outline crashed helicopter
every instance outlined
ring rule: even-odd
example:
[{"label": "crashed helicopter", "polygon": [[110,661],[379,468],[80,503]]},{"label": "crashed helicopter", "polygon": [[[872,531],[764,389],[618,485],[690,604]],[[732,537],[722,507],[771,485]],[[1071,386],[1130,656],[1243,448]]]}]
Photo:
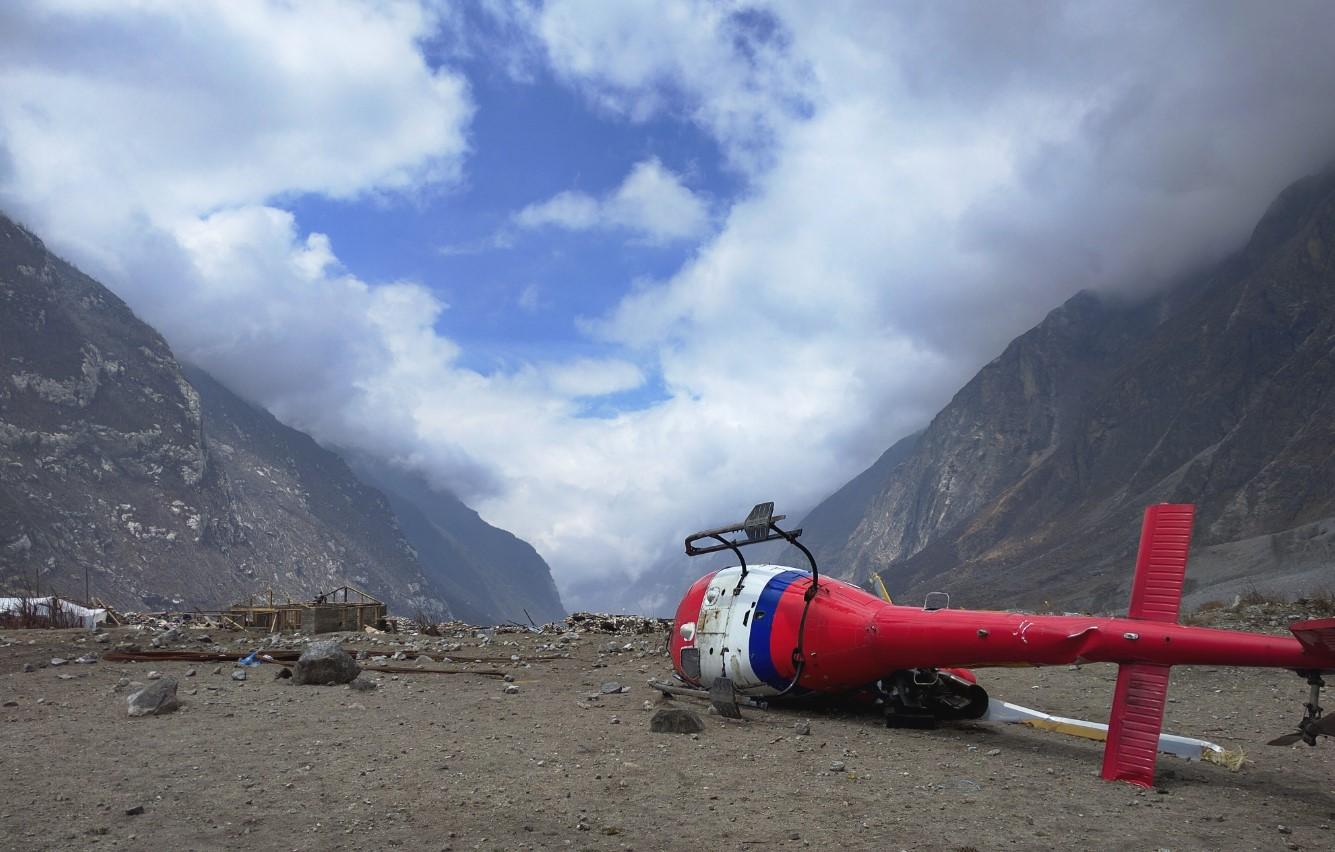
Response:
[{"label": "crashed helicopter", "polygon": [[[1335,672],[1335,618],[1294,622],[1289,637],[1183,626],[1178,619],[1195,506],[1188,504],[1157,504],[1146,509],[1128,612],[1126,618],[1042,615],[951,609],[944,593],[929,594],[926,607],[900,606],[847,583],[820,575],[814,556],[798,539],[802,530],[782,530],[773,503],[761,503],[742,523],[695,533],[684,542],[688,556],[731,550],[740,564],[705,575],[691,585],[678,606],[669,645],[676,676],[690,688],[707,690],[719,712],[735,712],[738,697],[764,702],[808,696],[865,696],[882,706],[888,725],[923,726],[946,720],[1028,721],[1036,726],[1106,740],[1101,777],[1151,787],[1158,751],[1199,759],[1221,750],[1210,742],[1160,734],[1172,665],[1273,667],[1292,670],[1307,681],[1309,697],[1297,730],[1270,741],[1273,745],[1316,744],[1317,736],[1335,736],[1335,714],[1325,716],[1319,702],[1324,676]],[[1119,670],[1108,725],[1055,717],[990,698],[971,670],[989,666],[1042,666],[1098,662],[1117,663]],[[806,555],[811,570],[745,563],[742,546],[784,539]]]}]

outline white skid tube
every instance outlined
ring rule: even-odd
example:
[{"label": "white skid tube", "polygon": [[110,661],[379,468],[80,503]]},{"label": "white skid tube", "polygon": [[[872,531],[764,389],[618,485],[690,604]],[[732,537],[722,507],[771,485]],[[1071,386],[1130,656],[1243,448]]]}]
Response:
[{"label": "white skid tube", "polygon": [[[990,700],[987,711],[978,721],[987,721],[1013,723],[1097,741],[1107,741],[1108,725],[1089,721],[1057,716],[1004,701]],[[1240,769],[1246,758],[1241,751],[1231,751],[1207,740],[1160,733],[1157,751],[1194,761],[1204,761],[1223,766],[1234,771]]]}]

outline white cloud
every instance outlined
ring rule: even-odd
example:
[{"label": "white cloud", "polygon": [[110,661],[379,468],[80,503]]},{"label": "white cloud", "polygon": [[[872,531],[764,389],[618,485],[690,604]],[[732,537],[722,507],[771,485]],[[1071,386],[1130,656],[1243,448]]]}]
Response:
[{"label": "white cloud", "polygon": [[595,105],[637,121],[666,109],[698,122],[718,139],[731,163],[743,171],[757,172],[770,162],[769,150],[778,131],[805,113],[810,81],[808,67],[791,47],[785,30],[764,4],[720,3],[709,0],[624,0],[614,3],[576,1],[546,3],[529,14],[529,25],[556,73],[585,92]]},{"label": "white cloud", "polygon": [[249,205],[304,191],[344,199],[372,192],[412,192],[455,178],[467,149],[465,133],[473,108],[462,76],[426,66],[415,42],[432,31],[435,20],[415,3],[316,2],[293,4],[255,0],[184,4],[162,0],[134,3],[88,1],[6,7],[0,13],[0,139],[13,166],[0,189],[0,201],[61,244],[106,256],[105,223],[132,219],[169,227],[223,208]]},{"label": "white cloud", "polygon": [[551,365],[546,369],[548,385],[558,396],[573,398],[600,396],[632,390],[642,385],[646,378],[639,367],[627,361],[583,358],[569,363]]},{"label": "white cloud", "polygon": [[556,226],[573,230],[585,230],[599,226],[603,222],[602,207],[598,201],[587,194],[571,191],[565,191],[554,196],[546,201],[527,206],[514,217],[517,225],[529,228],[548,226]]},{"label": "white cloud", "polygon": [[569,230],[588,230],[598,228],[624,229],[655,243],[698,238],[709,228],[708,204],[682,183],[678,176],[664,167],[657,158],[650,158],[635,165],[622,184],[604,198],[596,198],[577,191],[564,191],[545,201],[527,206],[515,215],[514,222],[523,228],[557,227]]}]

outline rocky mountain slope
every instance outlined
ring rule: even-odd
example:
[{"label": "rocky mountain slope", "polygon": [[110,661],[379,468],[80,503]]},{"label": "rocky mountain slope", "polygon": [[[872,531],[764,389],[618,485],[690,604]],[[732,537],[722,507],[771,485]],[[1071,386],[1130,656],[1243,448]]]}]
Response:
[{"label": "rocky mountain slope", "polygon": [[837,575],[862,582],[877,570],[893,592],[915,598],[934,588],[953,592],[957,604],[1110,608],[1124,607],[1143,506],[1160,501],[1194,502],[1199,506],[1187,602],[1230,596],[1252,585],[1297,592],[1335,581],[1329,566],[1335,551],[1335,265],[1335,174],[1298,181],[1273,202],[1242,252],[1147,302],[1129,305],[1081,292],[1019,338],[963,388],[904,454],[892,452],[802,522],[822,564]]},{"label": "rocky mountain slope", "polygon": [[[243,400],[199,370],[182,370],[164,340],[104,287],[46,250],[37,237],[0,216],[0,589],[96,596],[128,608],[216,608],[267,590],[301,599],[348,582],[387,601],[395,612],[447,617],[455,594],[469,618],[486,623],[503,620],[508,610],[488,600],[476,606],[465,591],[488,584],[469,548],[479,519],[462,521],[466,543],[455,552],[434,557],[425,569],[385,496],[358,479],[340,457]],[[546,565],[529,549],[515,557],[540,596],[551,592],[543,616],[562,615]],[[497,564],[482,559],[482,568],[500,576]],[[452,516],[469,512],[459,503]]]},{"label": "rocky mountain slope", "polygon": [[527,625],[530,618],[539,625],[564,618],[566,613],[547,564],[531,545],[503,529],[492,526],[452,494],[434,489],[419,478],[361,458],[352,461],[357,474],[386,495],[407,541],[412,545],[422,566],[443,588],[457,617],[477,623],[513,622]]}]

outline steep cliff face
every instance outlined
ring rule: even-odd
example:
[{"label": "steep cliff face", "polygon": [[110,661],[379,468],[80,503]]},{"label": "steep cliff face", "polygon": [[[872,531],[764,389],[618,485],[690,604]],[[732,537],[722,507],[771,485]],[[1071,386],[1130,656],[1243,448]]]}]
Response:
[{"label": "steep cliff face", "polygon": [[347,582],[391,603],[392,610],[411,615],[419,609],[442,618],[451,613],[444,586],[424,571],[384,495],[359,480],[341,457],[319,446],[310,436],[282,425],[266,411],[242,400],[201,370],[186,367],[185,374],[201,399],[205,441],[211,462],[231,486],[233,513],[251,546],[232,550],[230,568],[250,590],[268,586],[305,597]]},{"label": "steep cliff face", "polygon": [[566,614],[548,565],[531,545],[503,529],[489,525],[474,511],[450,493],[434,489],[418,477],[360,459],[353,462],[359,475],[385,493],[407,539],[412,545],[424,570],[443,587],[458,617],[479,623],[513,622],[528,625],[530,616],[538,625],[563,618]]},{"label": "steep cliff face", "polygon": [[[229,482],[211,463],[204,442],[199,397],[183,376],[163,339],[136,318],[122,302],[91,279],[49,253],[36,237],[0,216],[0,482],[0,582],[7,586],[83,594],[86,574],[92,591],[120,603],[210,597],[225,593],[216,569],[233,549],[247,547],[247,536],[237,517]],[[178,569],[164,577],[167,564]]]},{"label": "steep cliff face", "polygon": [[[268,590],[300,600],[347,582],[385,600],[398,613],[448,617],[457,594],[462,617],[482,623],[522,619],[526,604],[536,620],[564,615],[547,566],[528,544],[487,524],[454,498],[434,500],[425,514],[399,497],[411,535],[406,536],[389,498],[358,479],[340,457],[241,399],[203,372],[179,366],[164,340],[105,288],[47,251],[36,236],[0,216],[0,590],[89,594],[126,608],[217,608]],[[422,558],[413,543],[425,543],[429,558]]]},{"label": "steep cliff face", "polygon": [[[1326,541],[1335,509],[1335,272],[1335,176],[1300,181],[1281,195],[1257,227],[1247,247],[1229,261],[1144,304],[1119,306],[1082,292],[1012,344],[963,388],[920,437],[910,456],[876,478],[861,511],[838,518],[852,532],[822,545],[822,563],[841,575],[862,581],[878,570],[894,592],[915,596],[938,587],[976,603],[1115,607],[1123,604],[1143,505],[1167,500],[1197,503],[1197,552],[1191,568],[1195,599],[1226,594],[1250,582],[1295,586],[1314,580],[1317,565],[1333,553]],[[803,523],[821,540],[824,506]]]}]

